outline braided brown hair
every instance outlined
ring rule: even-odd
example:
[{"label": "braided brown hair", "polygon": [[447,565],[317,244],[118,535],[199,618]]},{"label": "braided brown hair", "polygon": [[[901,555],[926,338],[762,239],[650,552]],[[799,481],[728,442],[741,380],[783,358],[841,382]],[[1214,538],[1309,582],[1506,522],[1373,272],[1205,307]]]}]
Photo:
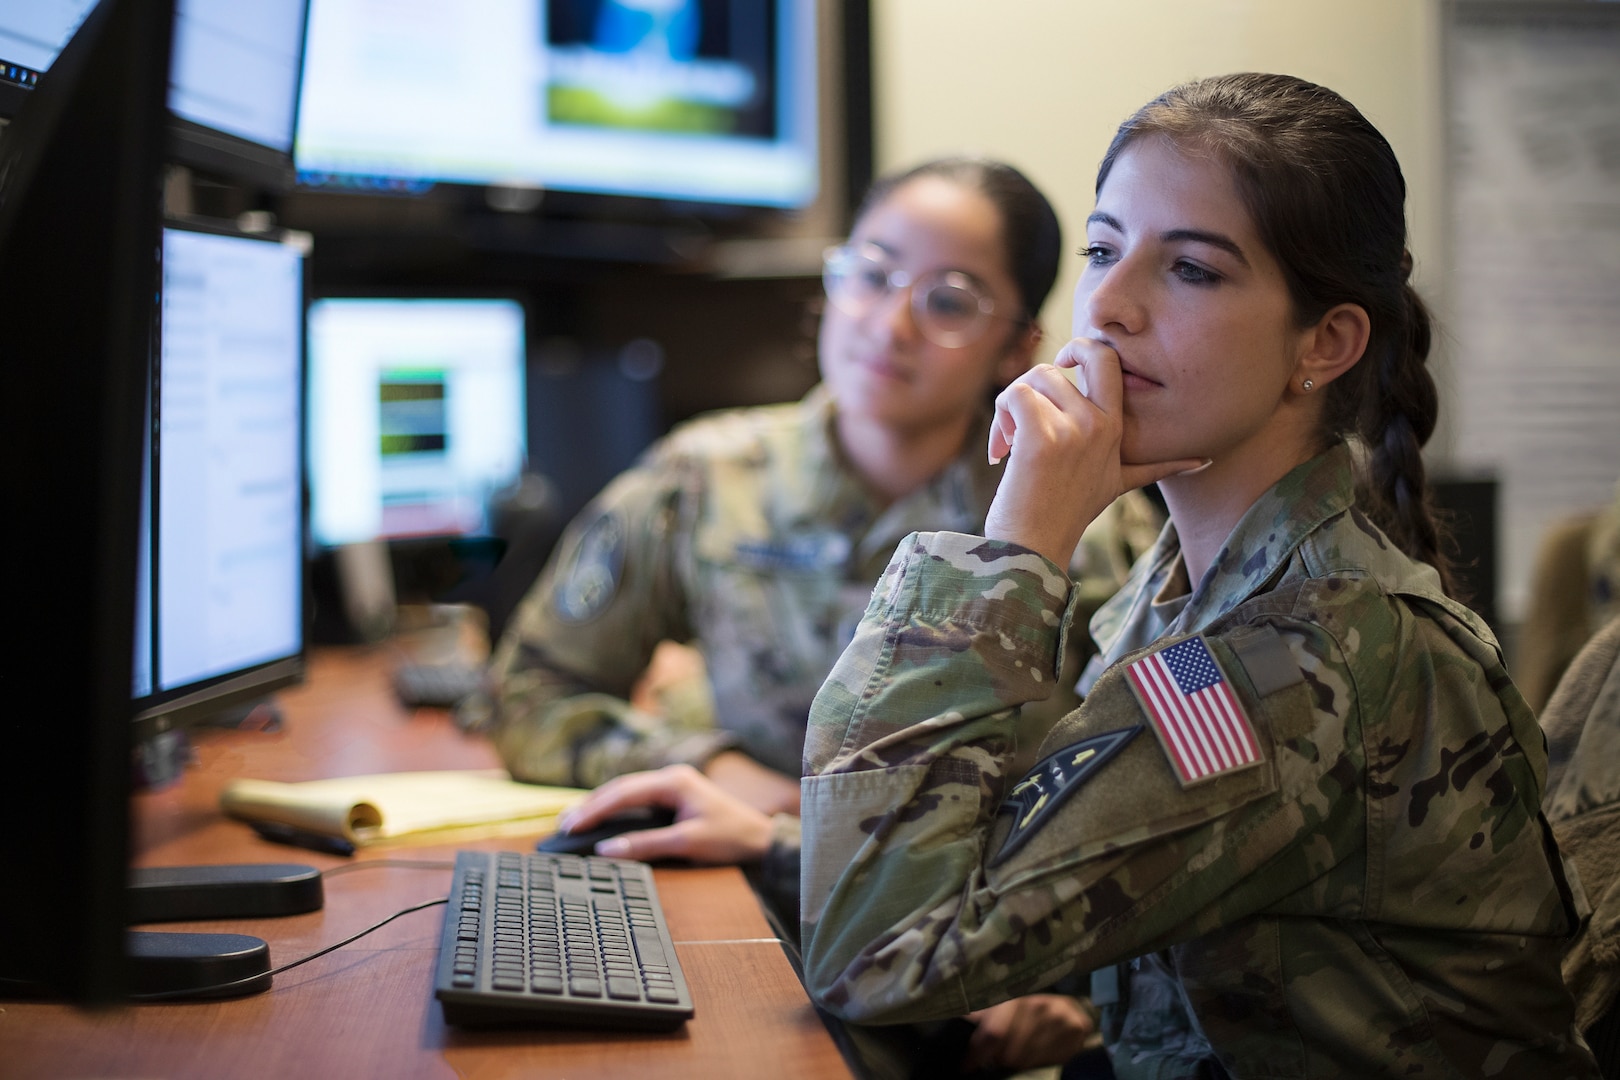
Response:
[{"label": "braided brown hair", "polygon": [[1404,213],[1405,181],[1388,141],[1353,105],[1331,90],[1288,75],[1241,73],[1193,81],[1173,88],[1141,108],[1120,126],[1098,170],[1098,191],[1124,148],[1145,136],[1162,135],[1182,147],[1214,154],[1228,165],[1263,243],[1281,265],[1300,327],[1310,326],[1339,303],[1359,304],[1370,318],[1370,336],[1362,359],[1325,388],[1323,444],[1352,436],[1364,449],[1359,496],[1365,511],[1404,552],[1436,568],[1448,593],[1455,591],[1446,551],[1450,540],[1431,505],[1421,450],[1436,426],[1439,395],[1426,363],[1431,343],[1431,318],[1425,304],[1408,282],[1411,266]]}]

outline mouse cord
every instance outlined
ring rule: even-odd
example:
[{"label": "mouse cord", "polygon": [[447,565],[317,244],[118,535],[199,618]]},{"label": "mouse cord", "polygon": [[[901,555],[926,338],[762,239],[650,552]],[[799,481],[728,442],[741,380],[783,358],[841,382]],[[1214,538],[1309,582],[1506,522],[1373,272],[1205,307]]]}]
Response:
[{"label": "mouse cord", "polygon": [[402,916],[436,906],[448,904],[449,897],[442,897],[403,909],[373,925],[354,934],[349,937],[303,957],[265,972],[224,983],[175,991],[129,995],[129,1001],[155,1001],[171,999],[188,998],[204,994],[215,994],[238,987],[243,987],[264,979],[268,979],[335,951],[383,927]]}]

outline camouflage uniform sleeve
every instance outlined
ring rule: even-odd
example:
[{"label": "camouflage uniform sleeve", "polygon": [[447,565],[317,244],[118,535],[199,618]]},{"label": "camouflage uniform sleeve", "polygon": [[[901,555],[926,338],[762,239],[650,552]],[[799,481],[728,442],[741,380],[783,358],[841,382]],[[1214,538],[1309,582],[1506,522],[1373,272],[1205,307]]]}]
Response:
[{"label": "camouflage uniform sleeve", "polygon": [[699,764],[730,743],[727,735],[714,729],[713,714],[652,715],[633,708],[626,697],[662,639],[681,641],[690,638],[682,561],[691,502],[701,497],[701,480],[675,456],[654,451],[634,468],[619,477],[568,527],[550,561],[519,607],[490,663],[494,714],[491,733],[505,765],[515,777],[532,782],[592,787],[615,775],[680,762]]},{"label": "camouflage uniform sleeve", "polygon": [[[956,1015],[1049,986],[1061,978],[1190,938],[1299,890],[1363,843],[1341,718],[1318,707],[1323,700],[1347,709],[1351,700],[1335,646],[1306,622],[1285,633],[1246,627],[1205,641],[1253,723],[1260,750],[1258,763],[1183,787],[1119,663],[1101,677],[1084,704],[1050,731],[1030,730],[1019,706],[1044,695],[1073,600],[1065,577],[1041,557],[1013,545],[948,534],[922,534],[901,544],[855,638],[814,703],[802,785],[802,913],[806,983],[815,999],[836,1014],[862,1022],[901,1022]],[[1032,801],[1006,769],[1018,746],[1033,739],[1045,765],[1074,766],[1075,780],[1049,801]]]}]

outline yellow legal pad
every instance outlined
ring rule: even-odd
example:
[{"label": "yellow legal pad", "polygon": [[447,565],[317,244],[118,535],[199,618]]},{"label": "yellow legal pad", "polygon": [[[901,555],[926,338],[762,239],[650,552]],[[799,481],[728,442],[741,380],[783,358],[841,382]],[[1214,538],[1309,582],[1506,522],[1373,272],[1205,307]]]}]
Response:
[{"label": "yellow legal pad", "polygon": [[239,779],[230,783],[221,794],[221,807],[227,814],[247,821],[277,823],[320,835],[343,838],[359,846],[389,841],[444,842],[452,830],[459,839],[468,831],[481,835],[554,832],[557,816],[584,798],[585,790],[516,782],[503,770],[452,770],[379,774],[294,782]]}]

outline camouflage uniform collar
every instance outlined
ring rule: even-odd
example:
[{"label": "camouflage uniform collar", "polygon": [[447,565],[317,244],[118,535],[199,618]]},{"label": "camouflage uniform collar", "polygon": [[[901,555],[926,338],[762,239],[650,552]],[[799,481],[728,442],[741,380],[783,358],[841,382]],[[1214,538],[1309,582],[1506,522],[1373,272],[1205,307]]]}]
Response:
[{"label": "camouflage uniform collar", "polygon": [[989,465],[986,450],[991,419],[989,409],[982,409],[958,456],[919,489],[883,507],[851,467],[837,445],[834,426],[836,406],[825,384],[816,384],[801,401],[808,420],[803,429],[815,435],[807,440],[805,459],[826,484],[824,505],[849,505],[857,500],[866,509],[872,524],[860,541],[858,558],[890,553],[901,538],[915,531],[980,532],[1003,467]]},{"label": "camouflage uniform collar", "polygon": [[1232,530],[1182,615],[1185,626],[1205,626],[1262,590],[1269,581],[1279,573],[1304,539],[1329,519],[1350,509],[1355,504],[1355,482],[1353,461],[1348,446],[1341,442],[1322,454],[1294,468],[1257,499]]},{"label": "camouflage uniform collar", "polygon": [[1282,569],[1302,542],[1326,521],[1352,507],[1355,500],[1354,466],[1349,447],[1341,442],[1324,453],[1294,468],[1256,501],[1235,526],[1197,590],[1189,597],[1179,539],[1173,522],[1167,522],[1153,549],[1140,561],[1122,590],[1099,609],[1089,626],[1101,652],[1082,683],[1087,685],[1106,664],[1168,632],[1185,633],[1206,626],[1262,590]]}]

